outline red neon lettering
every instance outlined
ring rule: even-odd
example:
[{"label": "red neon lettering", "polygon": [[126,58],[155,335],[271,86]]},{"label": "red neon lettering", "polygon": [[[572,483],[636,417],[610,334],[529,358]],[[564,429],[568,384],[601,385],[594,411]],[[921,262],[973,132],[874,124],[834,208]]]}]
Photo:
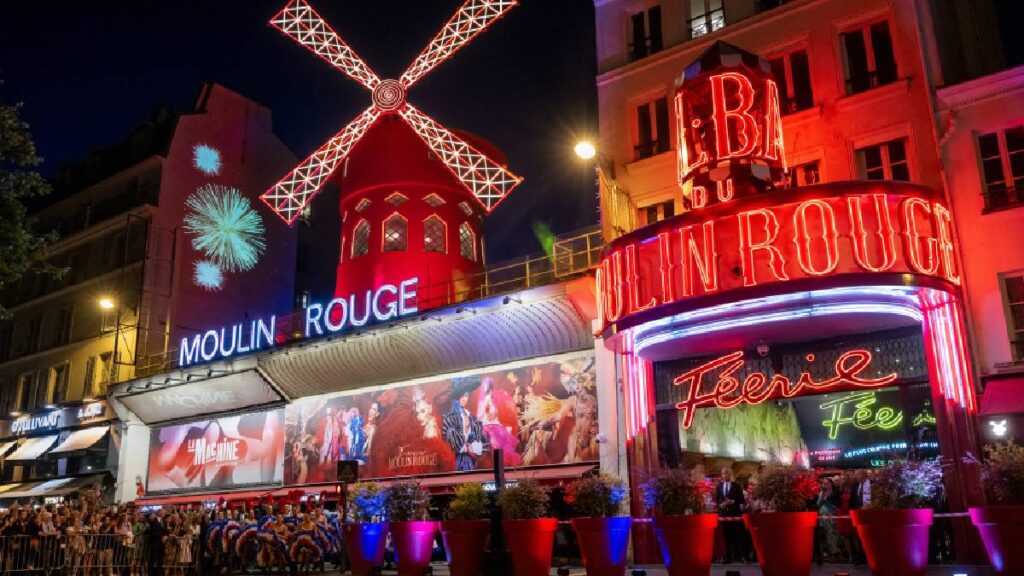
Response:
[{"label": "red neon lettering", "polygon": [[698,130],[700,123],[698,118],[688,122],[683,94],[678,92],[674,99],[676,117],[680,123],[680,128],[677,132],[678,154],[677,152],[679,184],[683,185],[683,180],[690,172],[706,163],[707,159],[706,152],[702,151],[693,160],[692,165],[690,155],[691,149],[688,145],[687,133],[693,128],[692,138],[695,143],[701,139]]},{"label": "red neon lettering", "polygon": [[[775,214],[766,208],[739,213],[737,216],[739,223],[740,251],[745,286],[753,286],[757,284],[755,272],[755,251],[764,250],[768,252],[770,267],[777,280],[784,281],[789,280],[784,269],[785,262],[782,253],[774,244],[779,232],[779,225]],[[760,241],[754,242],[750,221],[753,216],[760,216],[763,220],[764,237]]]},{"label": "red neon lettering", "polygon": [[715,249],[714,221],[708,220],[701,226],[703,230],[703,250],[698,246],[694,237],[693,226],[686,226],[678,230],[681,246],[681,256],[683,291],[683,296],[692,296],[695,292],[695,272],[699,273],[702,289],[706,293],[718,291],[717,256]]},{"label": "red neon lettering", "polygon": [[764,139],[764,146],[763,157],[772,160],[781,160],[783,171],[786,167],[784,149],[784,141],[777,83],[769,78],[766,82],[766,90],[765,95],[766,101]]},{"label": "red neon lettering", "polygon": [[934,203],[933,208],[935,226],[938,232],[938,250],[942,257],[944,274],[947,279],[955,284],[959,285],[961,280],[956,266],[952,236],[951,214],[945,207],[938,203]]},{"label": "red neon lettering", "polygon": [[726,202],[730,200],[734,197],[734,187],[733,180],[730,178],[723,181],[716,181],[716,191],[719,202]]},{"label": "red neon lettering", "polygon": [[[835,224],[835,215],[830,205],[821,200],[809,200],[800,204],[794,212],[795,235],[794,239],[797,249],[798,263],[806,274],[814,276],[826,275],[834,271],[838,264],[838,235]],[[820,219],[820,237],[816,236],[815,241],[819,238],[823,243],[823,252],[826,260],[824,268],[816,268],[813,261],[811,248],[812,240],[808,227],[808,220],[807,213],[810,208],[816,208]]]},{"label": "red neon lettering", "polygon": [[645,304],[641,304],[641,279],[638,272],[637,257],[637,245],[629,245],[625,247],[626,257],[626,262],[630,295],[629,308],[630,313],[636,312],[648,309],[657,305],[657,299],[652,296],[650,300]]},{"label": "red neon lettering", "polygon": [[676,299],[673,278],[676,266],[671,257],[670,233],[666,232],[658,233],[659,259],[662,289],[662,298],[663,302],[671,302]]},{"label": "red neon lettering", "polygon": [[912,267],[922,274],[933,275],[937,273],[939,265],[936,255],[938,242],[936,238],[930,237],[924,238],[927,252],[927,264],[923,263],[920,244],[921,235],[918,229],[918,221],[914,210],[919,209],[925,218],[931,216],[932,210],[928,201],[920,198],[908,198],[902,204],[903,232],[906,239],[907,258]]},{"label": "red neon lettering", "polygon": [[870,196],[873,201],[878,229],[873,235],[877,236],[876,245],[882,256],[882,263],[876,267],[870,261],[867,240],[867,233],[865,229],[861,204],[861,196],[852,196],[847,198],[848,208],[851,224],[851,234],[854,251],[854,256],[858,265],[866,270],[873,272],[883,272],[891,268],[896,263],[895,231],[892,227],[886,200],[886,194],[874,194]]},{"label": "red neon lettering", "polygon": [[602,264],[604,271],[604,285],[602,291],[605,303],[603,310],[608,322],[614,322],[620,319],[625,312],[622,281],[621,258],[620,252],[613,252]]},{"label": "red neon lettering", "polygon": [[[752,154],[757,144],[759,135],[756,119],[750,112],[754,104],[754,91],[750,81],[746,76],[735,72],[726,72],[711,77],[710,82],[713,107],[711,118],[714,125],[717,157],[721,159]],[[726,80],[735,86],[734,92],[736,103],[735,108],[729,108],[726,90]],[[734,120],[739,147],[733,150],[729,119]]]},{"label": "red neon lettering", "polygon": [[707,189],[702,186],[693,185],[691,188],[691,204],[694,209],[704,208],[708,202],[708,196]]},{"label": "red neon lettering", "polygon": [[[852,350],[841,355],[836,361],[834,367],[835,375],[825,380],[815,381],[809,371],[802,372],[795,382],[780,374],[776,374],[769,380],[766,374],[759,372],[750,373],[741,385],[733,375],[744,366],[743,351],[737,351],[720,357],[680,375],[673,380],[674,385],[689,385],[686,400],[677,403],[676,408],[682,411],[682,426],[690,429],[697,409],[709,406],[726,409],[734,407],[742,403],[753,405],[760,404],[775,396],[790,398],[808,390],[821,391],[839,387],[879,388],[896,382],[897,374],[893,373],[877,378],[861,377],[861,372],[873,361],[869,350]],[[704,376],[721,368],[713,389],[704,394]],[[808,362],[813,361],[814,355],[808,355]]]}]

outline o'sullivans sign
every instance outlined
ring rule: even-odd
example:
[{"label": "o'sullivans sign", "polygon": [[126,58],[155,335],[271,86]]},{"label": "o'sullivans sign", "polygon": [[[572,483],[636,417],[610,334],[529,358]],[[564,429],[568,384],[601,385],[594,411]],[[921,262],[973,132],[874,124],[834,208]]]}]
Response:
[{"label": "o'sullivans sign", "polygon": [[[417,291],[418,278],[411,278],[396,285],[385,284],[361,294],[335,298],[326,304],[314,303],[307,305],[304,311],[304,337],[309,338],[367,325],[372,320],[383,322],[417,312]],[[277,316],[271,315],[267,319],[259,318],[230,326],[213,329],[188,337],[182,338],[179,355],[179,366],[184,367],[200,362],[207,362],[274,347],[277,343],[276,332]]]}]

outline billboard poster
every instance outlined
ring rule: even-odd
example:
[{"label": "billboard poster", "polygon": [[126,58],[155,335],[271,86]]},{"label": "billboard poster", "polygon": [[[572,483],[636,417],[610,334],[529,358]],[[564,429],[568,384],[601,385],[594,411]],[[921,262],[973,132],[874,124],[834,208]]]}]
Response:
[{"label": "billboard poster", "polygon": [[224,417],[159,428],[152,431],[149,460],[147,490],[151,492],[231,488],[241,485],[281,483],[283,475],[284,451],[283,425],[284,409],[274,410]]},{"label": "billboard poster", "polygon": [[335,481],[338,460],[358,460],[361,479],[489,469],[493,467],[491,448],[502,448],[506,467],[532,466],[594,461],[599,458],[597,435],[598,424],[593,353],[573,358],[559,360],[353,394],[326,395],[298,400],[285,408],[286,463],[284,476],[286,485]]}]

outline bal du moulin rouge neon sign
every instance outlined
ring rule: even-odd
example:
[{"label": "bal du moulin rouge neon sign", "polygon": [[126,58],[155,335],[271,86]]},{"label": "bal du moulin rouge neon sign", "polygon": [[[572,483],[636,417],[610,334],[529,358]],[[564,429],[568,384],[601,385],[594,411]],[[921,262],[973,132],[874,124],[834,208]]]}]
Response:
[{"label": "bal du moulin rouge neon sign", "polygon": [[[734,375],[746,365],[743,351],[736,351],[719,357],[676,377],[673,381],[676,386],[689,385],[686,398],[675,405],[682,413],[681,425],[685,428],[690,428],[697,409],[710,406],[725,409],[733,408],[741,404],[756,405],[776,398],[790,398],[804,393],[849,388],[879,388],[894,384],[898,374],[893,373],[877,378],[869,378],[861,375],[873,359],[870,351],[857,349],[843,353],[835,362],[833,376],[823,380],[815,380],[809,371],[802,372],[795,381],[782,374],[774,374],[770,378],[763,372],[751,372],[741,381]],[[717,380],[710,391],[705,392],[705,376],[717,372]],[[809,363],[815,360],[814,354],[807,354],[806,359]]]}]

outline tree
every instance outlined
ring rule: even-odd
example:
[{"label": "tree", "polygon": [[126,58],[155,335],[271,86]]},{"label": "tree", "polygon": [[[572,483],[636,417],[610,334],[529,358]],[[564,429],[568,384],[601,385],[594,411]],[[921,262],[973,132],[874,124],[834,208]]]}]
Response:
[{"label": "tree", "polygon": [[[56,239],[54,234],[40,234],[34,227],[35,221],[29,214],[26,201],[32,198],[43,196],[50,192],[50,184],[33,168],[43,161],[37,154],[28,126],[20,117],[20,105],[7,105],[0,103],[0,291],[16,283],[27,273],[56,274],[62,272],[47,264],[43,259],[44,249]],[[6,317],[9,313],[0,301],[0,317]]]}]

